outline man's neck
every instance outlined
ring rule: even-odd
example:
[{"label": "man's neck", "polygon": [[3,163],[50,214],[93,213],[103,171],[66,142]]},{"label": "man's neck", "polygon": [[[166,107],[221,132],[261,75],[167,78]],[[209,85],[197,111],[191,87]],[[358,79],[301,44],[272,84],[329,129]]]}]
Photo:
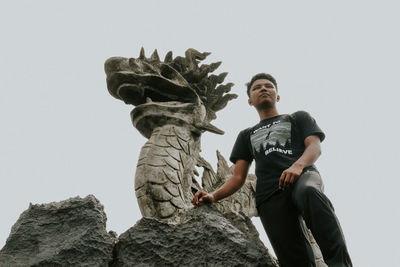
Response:
[{"label": "man's neck", "polygon": [[260,120],[268,119],[276,116],[279,115],[279,114],[276,108],[274,107],[275,108],[263,109],[257,110],[260,118]]}]

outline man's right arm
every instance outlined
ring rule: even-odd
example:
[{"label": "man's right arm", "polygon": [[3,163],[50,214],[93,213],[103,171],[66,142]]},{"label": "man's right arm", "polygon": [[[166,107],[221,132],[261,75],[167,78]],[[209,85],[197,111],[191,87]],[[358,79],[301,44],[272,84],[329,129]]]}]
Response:
[{"label": "man's right arm", "polygon": [[231,178],[224,183],[219,189],[212,193],[208,193],[201,190],[197,192],[192,200],[192,204],[200,206],[204,203],[212,203],[231,195],[241,188],[245,182],[249,170],[250,164],[248,161],[242,159],[238,159],[235,165],[234,172]]}]

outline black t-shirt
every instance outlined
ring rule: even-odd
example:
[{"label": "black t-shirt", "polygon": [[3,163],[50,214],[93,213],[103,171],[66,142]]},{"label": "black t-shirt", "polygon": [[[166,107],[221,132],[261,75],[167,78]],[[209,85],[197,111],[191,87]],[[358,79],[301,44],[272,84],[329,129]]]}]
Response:
[{"label": "black t-shirt", "polygon": [[305,111],[298,111],[290,115],[286,114],[277,116],[263,120],[253,127],[247,128],[239,133],[231,154],[230,159],[234,164],[239,159],[243,159],[251,163],[253,159],[255,160],[257,181],[256,190],[256,205],[258,206],[275,192],[278,190],[279,183],[279,179],[283,171],[290,167],[303,153],[305,149],[304,141],[306,137],[313,135],[317,135],[323,142],[325,135],[316,123],[314,119]]}]

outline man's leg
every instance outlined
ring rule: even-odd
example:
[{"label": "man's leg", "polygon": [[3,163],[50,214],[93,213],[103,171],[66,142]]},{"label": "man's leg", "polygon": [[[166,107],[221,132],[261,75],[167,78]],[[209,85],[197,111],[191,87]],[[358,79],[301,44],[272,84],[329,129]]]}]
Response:
[{"label": "man's leg", "polygon": [[315,261],[311,246],[302,229],[299,216],[291,198],[291,189],[277,192],[258,207],[259,215],[268,236],[271,244],[279,261],[281,267],[315,267]]},{"label": "man's leg", "polygon": [[292,192],[293,201],[301,215],[304,219],[308,228],[310,229],[320,248],[325,261],[329,267],[345,267],[352,266],[351,260],[348,253],[344,237],[338,220],[334,212],[334,208],[329,200],[323,193],[323,184],[318,171],[310,170],[303,173],[299,178],[294,186],[293,193]]}]

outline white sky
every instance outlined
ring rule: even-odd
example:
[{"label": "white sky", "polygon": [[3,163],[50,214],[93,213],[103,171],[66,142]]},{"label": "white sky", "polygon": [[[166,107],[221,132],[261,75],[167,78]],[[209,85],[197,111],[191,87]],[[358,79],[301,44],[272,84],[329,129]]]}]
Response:
[{"label": "white sky", "polygon": [[[186,49],[192,47],[202,52],[213,52],[206,62],[223,61],[216,73],[229,72],[225,82],[234,82],[233,92],[240,97],[230,102],[213,123],[227,133],[222,137],[207,132],[202,139],[202,156],[216,166],[216,148],[227,158],[239,131],[258,122],[257,114],[247,103],[244,85],[254,73],[268,72],[277,77],[281,99],[278,108],[282,114],[302,110],[310,112],[327,135],[322,147],[323,153],[317,164],[325,183],[326,193],[333,202],[342,225],[354,266],[395,266],[398,262],[397,252],[400,220],[397,192],[400,184],[398,170],[399,132],[398,117],[400,47],[398,5],[395,1],[181,1],[1,1],[0,6],[0,211],[0,248],[3,246],[13,224],[30,203],[45,203],[93,193],[103,204],[108,217],[107,229],[122,234],[140,218],[133,187],[135,168],[140,148],[146,141],[131,124],[129,114],[131,107],[112,97],[107,91],[103,66],[105,60],[112,56],[137,57],[143,45],[149,56],[156,47],[162,59],[169,49],[182,57]],[[262,238],[266,240],[264,232],[255,220]]]}]

